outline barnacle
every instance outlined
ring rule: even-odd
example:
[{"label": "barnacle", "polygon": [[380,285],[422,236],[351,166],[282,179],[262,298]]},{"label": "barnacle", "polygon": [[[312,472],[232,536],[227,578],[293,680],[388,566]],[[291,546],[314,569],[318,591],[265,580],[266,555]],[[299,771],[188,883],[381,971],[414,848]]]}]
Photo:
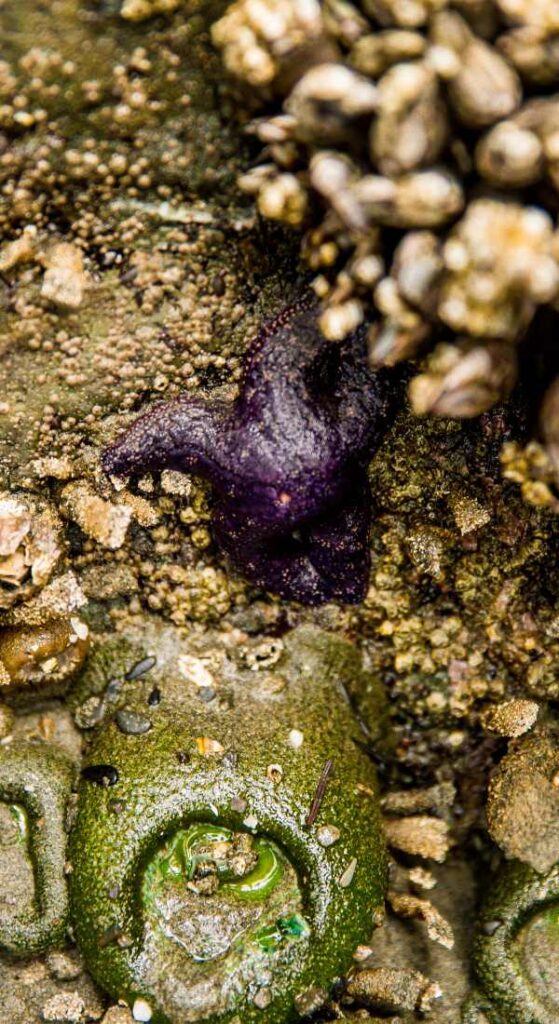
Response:
[{"label": "barnacle", "polygon": [[[536,314],[543,305],[551,310],[549,334],[557,328],[559,305],[559,15],[555,0],[483,0],[451,6],[447,0],[356,0],[339,5],[329,0],[313,4],[313,26],[304,61],[296,53],[296,0],[268,0],[265,5],[236,0],[214,27],[214,43],[223,50],[227,66],[240,82],[260,85],[246,70],[248,29],[258,8],[261,52],[276,66],[281,52],[281,74],[273,73],[273,89],[260,90],[268,110],[251,127],[264,146],[266,161],[241,177],[240,187],[256,196],[260,212],[303,230],[302,253],[315,274],[313,286],[322,306],[320,325],[326,337],[338,341],[364,320],[369,322],[370,358],[375,367],[428,356],[410,390],[415,412],[462,418],[476,416],[508,397],[518,377],[524,351],[535,345],[546,348]],[[552,454],[555,432],[554,389],[542,407],[542,439]],[[266,25],[275,27],[267,40]]]},{"label": "barnacle", "polygon": [[62,554],[62,526],[54,509],[44,501],[37,501],[25,495],[2,493],[0,497],[0,609],[9,608],[32,595],[46,584]]}]

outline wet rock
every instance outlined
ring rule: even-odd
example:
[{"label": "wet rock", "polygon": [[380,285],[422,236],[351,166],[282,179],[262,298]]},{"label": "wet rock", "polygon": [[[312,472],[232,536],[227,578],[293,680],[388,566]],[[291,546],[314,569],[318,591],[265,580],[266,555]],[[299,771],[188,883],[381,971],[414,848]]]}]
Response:
[{"label": "wet rock", "polygon": [[[479,1006],[490,1022],[505,1022],[513,1024],[553,1024],[559,1017],[559,945],[557,935],[557,910],[559,903],[559,874],[556,864],[546,875],[517,861],[506,866],[491,882],[482,905],[474,942],[473,956],[477,979],[481,986],[479,997],[472,995],[472,1015]],[[476,1024],[479,1016],[466,1017],[466,1024]]]},{"label": "wet rock", "polygon": [[387,898],[393,910],[398,916],[408,919],[421,921],[425,923],[428,935],[431,940],[438,943],[447,949],[452,949],[454,945],[454,939],[452,930],[449,924],[434,906],[428,901],[411,895],[396,893],[389,893]]},{"label": "wet rock", "polygon": [[327,992],[315,986],[312,986],[296,995],[295,1000],[295,1005],[298,1013],[303,1017],[311,1015],[323,1007],[328,998]]},{"label": "wet rock", "polygon": [[77,1022],[82,1020],[82,1015],[85,1009],[84,1001],[78,992],[60,992],[60,995],[54,995],[48,1001],[43,1008],[43,1021],[51,1021],[55,1024],[77,1024]]},{"label": "wet rock", "polygon": [[537,719],[540,705],[533,700],[513,699],[484,709],[481,715],[481,723],[484,729],[502,736],[514,738],[522,735],[530,730],[534,725]]},{"label": "wet rock", "polygon": [[85,1008],[84,1001],[78,993],[62,993],[49,999],[43,1008],[42,1015],[44,1021],[54,1024],[76,1024],[82,1020],[82,1015]]},{"label": "wet rock", "polygon": [[127,504],[117,505],[100,497],[89,484],[83,481],[77,481],[66,485],[61,496],[61,509],[63,513],[78,524],[85,534],[112,551],[122,547],[132,516],[132,510]]},{"label": "wet rock", "polygon": [[407,853],[441,862],[445,860],[449,848],[448,825],[442,820],[425,815],[418,815],[399,819],[384,819],[384,827],[388,844]]},{"label": "wet rock", "polygon": [[70,951],[66,952],[53,952],[48,954],[46,962],[53,977],[62,981],[69,981],[76,980],[82,973],[84,969],[83,962],[76,951]]},{"label": "wet rock", "polygon": [[551,737],[530,736],[518,742],[502,760],[489,786],[486,813],[489,833],[508,857],[514,857],[542,872],[548,871],[559,859],[559,749]]},{"label": "wet rock", "polygon": [[358,1002],[372,1009],[385,1013],[400,1013],[422,1009],[427,1009],[430,1002],[441,994],[437,986],[432,984],[425,976],[417,971],[382,967],[374,969],[366,969],[358,972],[349,979],[346,993]]}]

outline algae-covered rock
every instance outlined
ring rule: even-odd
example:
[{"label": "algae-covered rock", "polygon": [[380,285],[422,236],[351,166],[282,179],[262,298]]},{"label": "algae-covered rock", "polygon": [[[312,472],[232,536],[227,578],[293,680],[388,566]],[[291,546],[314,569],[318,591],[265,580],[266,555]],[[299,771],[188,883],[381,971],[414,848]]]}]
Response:
[{"label": "algae-covered rock", "polygon": [[[351,645],[313,627],[301,627],[280,639],[247,641],[246,634],[189,635],[187,645],[170,632],[158,641],[161,658],[148,676],[125,682],[126,713],[147,717],[150,728],[139,735],[128,729],[122,716],[104,726],[88,751],[70,849],[72,915],[79,948],[96,980],[115,997],[147,1006],[154,1022],[229,1020],[280,1022],[296,1016],[295,999],[313,985],[328,989],[350,963],[357,944],[366,941],[373,929],[373,911],[383,899],[386,866],[373,767],[354,741],[359,732],[339,685],[362,670],[360,657]],[[145,622],[137,629],[138,652],[149,649],[151,632]],[[329,846],[321,842],[324,824],[339,838]]]},{"label": "algae-covered rock", "polygon": [[511,862],[501,871],[482,907],[474,949],[474,964],[484,989],[485,1013],[493,1024],[553,1024],[559,1017],[559,868],[557,783],[559,779],[559,754],[553,718],[538,726],[534,733],[512,741],[490,782],[486,813],[489,833]]},{"label": "algae-covered rock", "polygon": [[544,733],[528,736],[512,744],[510,750],[502,760],[493,776],[489,787],[486,813],[489,833],[509,858],[515,858],[545,875],[559,859],[559,790],[557,784],[559,780],[559,748],[553,736]]},{"label": "algae-covered rock", "polygon": [[[24,857],[30,868],[30,880],[35,886],[33,898],[22,910],[19,904],[14,911],[5,897],[0,912],[0,953],[28,957],[64,942],[68,923],[68,899],[64,869],[66,853],[66,837],[65,824],[67,804],[73,780],[73,765],[63,753],[50,747],[19,743],[12,746],[0,746],[0,809],[7,808],[15,819],[22,842],[25,848]],[[0,849],[0,865],[4,855],[9,855],[3,845]]]}]

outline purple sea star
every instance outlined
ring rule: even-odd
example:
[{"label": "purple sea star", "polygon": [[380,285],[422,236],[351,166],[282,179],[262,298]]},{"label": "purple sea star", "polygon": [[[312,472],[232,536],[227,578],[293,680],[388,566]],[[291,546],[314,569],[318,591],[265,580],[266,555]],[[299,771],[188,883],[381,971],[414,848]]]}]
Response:
[{"label": "purple sea star", "polygon": [[285,598],[312,605],[334,600],[357,604],[365,595],[370,565],[369,536],[372,508],[366,469],[387,418],[388,390],[385,377],[368,369],[364,327],[338,345],[325,341],[316,322],[317,303],[307,298],[286,309],[262,328],[248,355],[239,397],[232,404],[185,396],[153,406],[103,452],[103,467],[109,475],[121,476],[169,468],[203,476],[212,482],[217,499],[213,512],[213,533],[234,566],[252,582]]}]

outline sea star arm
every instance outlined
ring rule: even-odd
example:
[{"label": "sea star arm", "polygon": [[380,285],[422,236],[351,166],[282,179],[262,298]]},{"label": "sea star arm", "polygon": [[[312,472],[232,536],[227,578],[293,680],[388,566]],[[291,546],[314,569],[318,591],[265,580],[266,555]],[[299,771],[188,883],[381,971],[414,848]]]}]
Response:
[{"label": "sea star arm", "polygon": [[176,399],[156,405],[138,419],[107,448],[103,456],[103,466],[108,475],[121,476],[152,471],[160,471],[166,468],[199,474],[212,479],[220,476],[222,469],[222,439],[228,407],[223,403],[212,402],[187,396],[182,396]]},{"label": "sea star arm", "polygon": [[377,444],[388,415],[388,402],[387,397],[389,390],[386,386],[386,374],[382,372],[375,372],[369,367],[367,357],[365,328],[362,327],[340,345],[340,358],[336,386],[336,395],[338,406],[338,429],[342,445],[349,457],[368,460]]},{"label": "sea star arm", "polygon": [[359,603],[365,596],[369,577],[370,563],[370,546],[369,539],[371,515],[371,497],[367,479],[365,475],[361,478],[348,488],[347,502],[342,509],[320,519],[309,531],[309,559],[323,582],[324,590],[328,592],[329,599],[350,603]]},{"label": "sea star arm", "polygon": [[367,584],[370,561],[368,540],[370,513],[367,482],[359,482],[349,505],[314,524],[286,536],[274,530],[263,531],[259,523],[243,510],[232,510],[221,502],[214,514],[214,531],[220,545],[234,563],[255,585],[308,605],[319,604],[329,600],[338,600],[355,603],[363,599]]},{"label": "sea star arm", "polygon": [[247,358],[241,395],[238,404],[239,411],[246,416],[267,417],[273,409],[275,414],[299,418],[310,400],[309,385],[313,384],[315,364],[328,345],[321,333],[316,319],[318,304],[309,296],[286,308],[263,326]]},{"label": "sea star arm", "polygon": [[260,523],[248,514],[245,509],[232,511],[225,503],[220,503],[214,510],[213,520],[214,534],[221,548],[225,551],[233,565],[256,586],[281,594],[283,598],[313,605],[327,601],[330,596],[319,573],[310,561],[305,543],[296,536],[280,534],[276,530],[270,529],[263,531]]}]

